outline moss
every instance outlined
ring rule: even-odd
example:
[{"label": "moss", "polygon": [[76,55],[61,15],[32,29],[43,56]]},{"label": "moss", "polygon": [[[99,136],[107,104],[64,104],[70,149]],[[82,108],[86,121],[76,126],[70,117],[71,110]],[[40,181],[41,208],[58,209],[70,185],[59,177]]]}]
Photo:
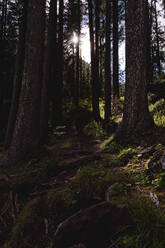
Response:
[{"label": "moss", "polygon": [[115,141],[113,141],[109,144],[104,143],[103,147],[102,145],[102,150],[103,152],[107,152],[113,154],[117,153],[121,150],[121,146]]},{"label": "moss", "polygon": [[[51,247],[51,242],[53,238],[54,233],[59,223],[71,215],[77,210],[76,205],[75,195],[73,191],[69,189],[59,190],[49,190],[45,196],[31,200],[29,203],[28,202],[22,211],[11,233],[9,241],[6,243],[5,248],[23,248],[21,247],[28,248],[34,248],[32,247],[40,248]],[[49,224],[48,229],[49,232],[47,236],[45,236],[45,229],[46,231],[45,222],[46,218]]]},{"label": "moss", "polygon": [[120,165],[126,165],[131,158],[135,155],[136,151],[136,150],[132,148],[127,148],[129,149],[125,149],[121,150],[118,156],[119,161]]},{"label": "moss", "polygon": [[77,174],[75,180],[74,184],[74,188],[77,192],[78,201],[83,204],[87,204],[93,199],[99,199],[104,198],[105,189],[112,184],[117,180],[115,173],[109,171],[102,166],[95,166],[89,165],[80,170]]},{"label": "moss", "polygon": [[5,248],[9,248],[10,247],[14,248],[29,247],[34,247],[36,243],[40,240],[41,240],[43,235],[44,235],[44,223],[43,219],[44,217],[42,211],[43,207],[43,203],[41,198],[37,198],[32,200],[25,206],[25,207],[18,218],[18,219],[13,229],[11,234],[10,241],[6,244]]},{"label": "moss", "polygon": [[119,232],[110,243],[109,247],[130,248],[149,248],[147,247],[154,248],[164,248],[165,240],[165,228],[164,230],[165,222],[165,217],[164,212],[154,206],[150,199],[143,194],[138,193],[136,194],[130,195],[129,199],[127,198],[125,203],[129,204],[131,211],[133,223],[129,226],[119,234]]},{"label": "moss", "polygon": [[161,150],[163,149],[163,145],[160,143],[156,145],[155,149],[156,151]]},{"label": "moss", "polygon": [[47,205],[50,212],[53,212],[58,216],[63,214],[71,208],[74,202],[74,194],[72,190],[70,189],[64,189],[60,190],[52,190],[48,191],[46,198]]}]

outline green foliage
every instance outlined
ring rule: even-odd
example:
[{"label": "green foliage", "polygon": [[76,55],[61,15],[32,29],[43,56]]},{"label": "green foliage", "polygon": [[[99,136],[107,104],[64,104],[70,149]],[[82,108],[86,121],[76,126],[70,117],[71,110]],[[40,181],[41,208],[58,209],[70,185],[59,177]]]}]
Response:
[{"label": "green foliage", "polygon": [[116,238],[113,239],[109,248],[149,248],[147,247],[154,248],[163,248],[165,243],[165,217],[164,212],[154,206],[154,204],[142,194],[135,194],[131,199],[127,199],[127,203],[129,203],[132,212],[133,222],[128,228],[119,234],[116,235]]},{"label": "green foliage", "polygon": [[120,162],[120,164],[124,164],[123,165],[127,164],[130,159],[135,155],[136,151],[136,150],[132,148],[129,148],[121,150],[118,156],[118,158]]},{"label": "green foliage", "polygon": [[119,153],[121,149],[122,148],[120,144],[119,144],[115,141],[113,141],[109,144],[108,140],[106,143],[105,141],[103,145],[102,146],[102,150],[103,152],[107,152],[112,154]]},{"label": "green foliage", "polygon": [[163,127],[165,127],[165,99],[161,99],[157,101],[153,104],[150,104],[149,108],[153,116],[155,124],[158,126]]},{"label": "green foliage", "polygon": [[103,128],[100,122],[98,122],[94,120],[92,121],[88,124],[85,126],[83,130],[85,134],[94,138],[101,139],[105,139],[107,137],[107,133],[106,132]]},{"label": "green foliage", "polygon": [[114,142],[114,146],[116,146],[117,145],[118,146],[115,141],[114,140],[114,135],[111,135],[109,138],[104,141],[101,147],[102,151],[107,151],[107,153],[110,147],[112,142]]},{"label": "green foliage", "polygon": [[157,186],[162,189],[165,189],[165,173],[161,173],[157,175],[156,175],[155,179],[152,180],[152,185]]}]

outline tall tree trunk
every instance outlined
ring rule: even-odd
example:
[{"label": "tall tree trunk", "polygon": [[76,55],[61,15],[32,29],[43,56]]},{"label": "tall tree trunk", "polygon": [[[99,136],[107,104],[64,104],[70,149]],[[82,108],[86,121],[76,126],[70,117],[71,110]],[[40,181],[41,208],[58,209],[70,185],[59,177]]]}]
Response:
[{"label": "tall tree trunk", "polygon": [[[6,66],[5,62],[7,46],[6,36],[7,28],[6,30],[7,24],[7,6],[8,0],[3,0],[2,3],[2,11],[1,22],[0,45],[0,81],[0,116],[3,116],[4,109],[5,91],[5,84],[6,76],[4,73],[5,68],[6,70]],[[1,133],[4,127],[4,118],[1,118],[0,125],[0,127]]]},{"label": "tall tree trunk", "polygon": [[56,125],[56,121],[58,110],[58,101],[57,103],[58,95],[58,91],[57,93],[58,88],[57,73],[58,73],[57,68],[56,58],[57,56],[57,0],[51,0],[51,5],[50,22],[49,33],[50,31],[51,53],[50,78],[49,82],[50,86],[49,90],[50,98],[52,102],[52,112],[51,121],[52,127],[55,127]]},{"label": "tall tree trunk", "polygon": [[118,45],[118,12],[118,0],[113,0],[113,97],[115,98],[119,98],[119,62]]},{"label": "tall tree trunk", "polygon": [[[50,102],[53,98],[54,102],[56,99],[54,101],[54,96],[56,94],[55,90],[56,76],[56,67],[55,63],[56,57],[56,50],[57,40],[56,36],[57,30],[57,0],[51,0],[50,4],[49,19],[48,26],[48,30],[47,45],[45,55],[44,72],[42,85],[41,102],[40,123],[40,142],[44,144],[47,140],[48,136],[48,120],[50,116]],[[53,112],[51,118],[51,122],[55,122],[54,111]],[[60,56],[60,62],[62,58]],[[54,106],[53,111],[55,108]]]},{"label": "tall tree trunk", "polygon": [[77,26],[77,31],[78,41],[76,45],[76,85],[75,89],[76,91],[75,95],[76,97],[76,101],[75,103],[77,107],[79,105],[80,89],[80,40],[81,24],[81,15],[80,0],[77,0],[77,19],[78,17],[77,23],[78,21]]},{"label": "tall tree trunk", "polygon": [[157,44],[156,57],[158,70],[158,74],[160,77],[161,73],[161,68],[160,55],[160,51],[159,36],[158,24],[157,9],[156,0],[154,0],[154,4],[155,20],[156,28],[155,26],[156,30],[155,29],[156,34],[156,46]]},{"label": "tall tree trunk", "polygon": [[111,59],[110,42],[110,38],[111,30],[110,32],[111,22],[111,14],[110,16],[111,10],[111,4],[109,0],[106,0],[106,45],[105,43],[106,48],[105,65],[105,117],[104,117],[106,121],[109,120],[109,119],[111,115],[111,66]]},{"label": "tall tree trunk", "polygon": [[[58,118],[57,123],[61,123],[62,119],[62,97],[63,79],[63,70],[64,64],[63,66],[64,60],[63,42],[64,38],[63,30],[64,20],[64,2],[63,0],[59,0],[59,25],[58,42],[58,49],[60,61],[59,62],[58,79],[58,93],[59,91],[58,97],[59,95],[58,102],[58,111],[57,115],[59,116]],[[56,117],[57,119],[57,116]]]},{"label": "tall tree trunk", "polygon": [[146,37],[147,43],[146,54],[148,63],[147,64],[147,84],[151,83],[153,80],[153,70],[151,54],[152,54],[151,49],[151,45],[152,29],[152,22],[150,16],[149,9],[149,5],[148,0],[146,0]]},{"label": "tall tree trunk", "polygon": [[39,133],[40,108],[41,86],[43,66],[43,59],[44,39],[45,17],[45,0],[28,0],[27,15],[27,26],[25,46],[25,59],[23,75],[22,80],[22,85],[20,97],[19,102],[19,106],[13,134],[11,144],[6,155],[0,162],[0,164],[7,164],[21,159],[25,156],[27,152],[34,150],[39,144]]},{"label": "tall tree trunk", "polygon": [[5,136],[5,148],[8,148],[12,139],[12,136],[15,124],[18,108],[20,92],[21,88],[22,77],[23,73],[24,62],[25,52],[25,39],[26,29],[27,9],[27,1],[28,0],[24,1],[23,10],[22,20],[20,24],[19,37],[17,52],[17,56],[16,63],[14,80],[13,84],[13,88],[11,104],[9,116],[8,120],[8,124]]},{"label": "tall tree trunk", "polygon": [[95,75],[96,88],[96,92],[98,100],[99,100],[100,90],[100,82],[99,65],[100,60],[99,47],[99,40],[100,24],[100,4],[101,4],[100,0],[96,0],[98,1],[95,1],[95,24],[96,22],[95,29],[95,73],[94,71]]},{"label": "tall tree trunk", "polygon": [[146,49],[146,39],[145,33],[146,29],[145,6],[145,0],[140,0],[136,1],[132,0],[128,0],[127,10],[126,27],[126,79],[125,96],[125,100],[123,116],[123,120],[118,130],[118,134],[130,135],[143,134],[147,130],[153,126],[153,121],[150,114],[148,109],[147,94],[147,72]]},{"label": "tall tree trunk", "polygon": [[91,55],[91,77],[92,95],[92,103],[93,113],[96,120],[100,119],[99,101],[98,92],[96,81],[95,68],[95,58],[94,41],[94,35],[93,18],[93,7],[92,0],[88,0],[89,16],[89,27],[90,37]]},{"label": "tall tree trunk", "polygon": [[[56,8],[56,14],[54,11],[55,16],[54,17],[54,26],[51,27],[54,28],[54,55],[52,56],[56,57],[55,53],[59,59],[57,64],[54,60],[54,62],[53,67],[54,65],[54,71],[56,74],[54,73],[52,79],[52,85],[54,80],[54,82],[55,86],[52,98],[53,98],[53,106],[54,104],[53,111],[53,126],[60,125],[62,121],[62,98],[63,70],[63,17],[64,5],[64,1],[63,0],[59,1],[59,25],[58,32],[57,31],[55,27],[56,25],[57,27],[57,7]],[[58,39],[55,40],[55,36],[56,37],[58,36]],[[57,3],[56,2],[56,7],[57,5]],[[56,35],[55,33],[56,31]]]}]

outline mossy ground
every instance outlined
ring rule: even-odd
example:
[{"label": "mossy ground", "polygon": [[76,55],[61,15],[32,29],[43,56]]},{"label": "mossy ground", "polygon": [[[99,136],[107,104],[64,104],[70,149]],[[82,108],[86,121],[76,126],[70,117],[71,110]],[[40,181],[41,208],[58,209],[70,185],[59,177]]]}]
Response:
[{"label": "mossy ground", "polygon": [[[54,233],[59,223],[76,212],[91,205],[105,200],[106,190],[112,185],[116,184],[111,193],[110,197],[110,201],[114,203],[125,203],[130,205],[133,218],[133,223],[112,238],[107,245],[107,248],[164,248],[165,246],[165,174],[161,167],[160,158],[164,150],[165,142],[165,133],[164,126],[161,121],[158,126],[152,133],[144,135],[140,138],[132,137],[125,139],[116,140],[111,132],[111,137],[107,139],[110,135],[103,127],[102,123],[99,124],[94,121],[87,122],[82,128],[84,134],[83,138],[73,134],[74,131],[71,126],[69,132],[63,127],[55,130],[47,146],[36,151],[25,159],[26,160],[16,165],[11,165],[6,168],[0,168],[0,183],[1,201],[0,205],[2,230],[0,234],[1,246],[7,248],[30,248],[34,247],[39,248],[49,248],[54,247]],[[152,106],[152,114],[162,115],[162,111],[164,104],[164,100]],[[94,138],[101,139],[100,152],[96,151],[96,146],[91,145]],[[154,201],[155,194],[157,196],[159,203]],[[119,117],[120,114],[118,110],[114,109]],[[71,163],[74,157],[77,162]],[[115,129],[109,129],[114,132]],[[92,155],[89,160],[89,154]]]}]

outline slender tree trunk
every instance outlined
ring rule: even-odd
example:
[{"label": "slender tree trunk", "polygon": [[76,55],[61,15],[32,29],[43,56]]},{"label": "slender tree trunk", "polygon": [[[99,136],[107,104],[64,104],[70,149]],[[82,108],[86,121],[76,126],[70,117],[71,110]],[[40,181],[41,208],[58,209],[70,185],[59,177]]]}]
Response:
[{"label": "slender tree trunk", "polygon": [[153,70],[151,54],[152,54],[151,49],[151,45],[152,29],[152,23],[150,18],[149,9],[149,5],[148,0],[146,0],[146,29],[147,43],[147,47],[146,51],[147,55],[146,53],[148,63],[147,64],[147,82],[148,84],[152,82],[153,80]]},{"label": "slender tree trunk", "polygon": [[111,63],[111,59],[110,42],[110,38],[111,30],[110,32],[111,22],[111,4],[109,0],[106,0],[106,45],[105,43],[106,47],[105,66],[105,117],[104,117],[106,121],[108,121],[111,115],[111,66],[110,68]]},{"label": "slender tree trunk", "polygon": [[100,82],[99,65],[100,60],[99,47],[99,39],[100,23],[100,4],[101,4],[100,0],[97,0],[95,3],[95,19],[96,17],[95,22],[96,22],[95,31],[95,70],[94,74],[95,73],[96,89],[97,98],[99,99],[100,91]]},{"label": "slender tree trunk", "polygon": [[5,0],[3,0],[2,3],[2,7],[1,12],[2,10],[1,19],[1,24],[0,27],[1,25],[0,35],[0,39],[3,40],[4,24],[4,20],[5,10]]},{"label": "slender tree trunk", "polygon": [[150,25],[150,40],[151,56],[151,66],[152,76],[152,80],[153,82],[154,72],[154,51],[152,38],[153,26],[153,0],[151,0],[150,7],[149,15]]},{"label": "slender tree trunk", "polygon": [[39,126],[40,114],[41,83],[42,79],[43,63],[44,35],[45,21],[45,0],[28,0],[27,15],[27,26],[25,46],[25,59],[23,75],[22,80],[22,85],[17,116],[14,130],[11,143],[8,151],[5,157],[1,160],[0,164],[7,164],[23,159],[27,152],[33,151],[39,144],[40,130]]},{"label": "slender tree trunk", "polygon": [[[6,30],[7,24],[7,5],[8,1],[7,0],[3,0],[2,3],[2,10],[1,25],[0,42],[0,73],[1,71],[0,80],[0,116],[3,116],[4,109],[5,91],[5,77],[6,77],[4,73],[5,67],[6,66],[5,63],[6,51],[7,45],[6,36],[7,28]],[[1,133],[4,128],[4,118],[1,118],[0,125]]]},{"label": "slender tree trunk", "polygon": [[59,0],[59,25],[58,44],[59,58],[60,58],[58,79],[59,85],[58,89],[59,91],[58,107],[58,111],[57,115],[59,116],[58,121],[58,123],[61,123],[62,119],[62,97],[63,79],[63,75],[64,59],[63,44],[64,36],[63,32],[64,18],[64,2],[63,0]]},{"label": "slender tree trunk", "polygon": [[5,136],[5,148],[8,148],[12,139],[12,136],[15,124],[18,108],[20,92],[24,65],[25,49],[25,39],[26,29],[27,9],[27,0],[23,2],[25,3],[24,4],[23,8],[22,23],[21,21],[20,26],[19,37],[18,46],[17,51],[18,49],[17,55],[15,71],[15,75],[13,84],[13,88],[11,104],[9,116],[8,120],[8,124]]},{"label": "slender tree trunk", "polygon": [[159,36],[158,24],[157,9],[156,0],[154,0],[154,7],[155,17],[156,31],[155,29],[156,33],[156,37],[157,49],[156,53],[157,63],[159,77],[161,74],[161,70],[160,55],[160,51]]},{"label": "slender tree trunk", "polygon": [[76,99],[75,103],[77,107],[79,104],[80,88],[80,40],[81,24],[81,13],[80,4],[80,0],[78,0],[77,3],[77,18],[78,16],[77,31],[78,41],[76,47],[76,88],[75,86],[76,94],[75,92]]},{"label": "slender tree trunk", "polygon": [[[56,14],[54,11],[55,16],[54,17],[54,26],[51,27],[54,28],[54,55],[52,56],[56,57],[56,53],[58,58],[58,63],[56,63],[56,61],[55,60],[53,64],[54,68],[54,71],[52,79],[52,84],[56,84],[55,85],[54,91],[52,91],[53,95],[52,96],[54,108],[53,106],[53,117],[52,122],[53,126],[56,126],[61,124],[62,120],[62,98],[63,70],[63,18],[64,4],[63,0],[61,1],[59,1],[59,29],[55,28],[56,25],[57,27],[57,0],[56,3]],[[58,35],[58,40],[57,38]],[[56,36],[56,41],[55,39]],[[56,31],[56,35],[55,33]]]},{"label": "slender tree trunk", "polygon": [[58,100],[58,91],[57,93],[58,88],[57,73],[58,75],[56,59],[57,55],[57,0],[51,0],[51,11],[50,16],[51,14],[50,21],[50,26],[49,30],[50,34],[51,50],[51,55],[50,74],[50,78],[49,82],[50,86],[49,90],[50,98],[52,102],[52,111],[51,120],[52,128],[56,126],[57,122],[56,123],[56,118],[58,118],[57,113],[59,112],[58,109],[59,106],[58,105],[57,98]]},{"label": "slender tree trunk", "polygon": [[115,98],[119,98],[119,62],[118,45],[118,0],[113,0],[113,97]]},{"label": "slender tree trunk", "polygon": [[123,116],[123,120],[118,130],[118,135],[122,133],[124,135],[136,135],[142,134],[154,125],[150,114],[148,109],[147,94],[147,72],[146,49],[146,44],[147,44],[145,36],[146,27],[145,8],[145,0],[140,0],[136,1],[132,0],[128,0],[127,10],[126,27],[126,79],[125,96],[125,100]]},{"label": "slender tree trunk", "polygon": [[90,36],[91,54],[91,77],[92,95],[92,103],[93,113],[96,120],[100,119],[99,101],[98,92],[96,81],[95,68],[95,57],[94,42],[94,38],[93,15],[93,7],[92,0],[88,0],[89,16],[89,26]]}]

